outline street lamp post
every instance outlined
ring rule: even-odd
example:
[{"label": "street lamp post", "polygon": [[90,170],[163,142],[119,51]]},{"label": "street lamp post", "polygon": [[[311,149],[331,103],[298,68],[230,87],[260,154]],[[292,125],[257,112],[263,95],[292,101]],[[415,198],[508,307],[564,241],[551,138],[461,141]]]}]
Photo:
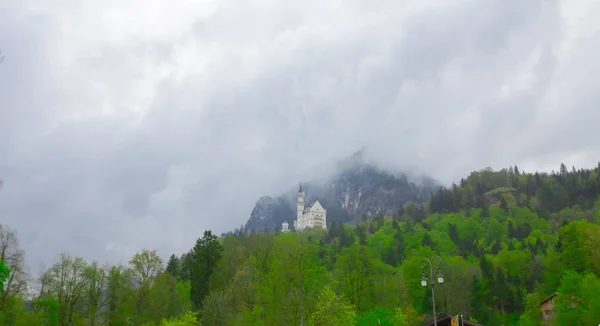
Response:
[{"label": "street lamp post", "polygon": [[442,260],[440,256],[435,256],[431,259],[424,258],[421,262],[422,277],[421,284],[424,288],[428,285],[428,281],[426,277],[425,267],[428,266],[424,263],[427,262],[429,265],[429,269],[430,275],[429,282],[431,285],[432,296],[433,310],[433,314],[434,326],[437,326],[437,323],[435,307],[435,303],[434,284],[435,284],[433,276],[433,268],[432,259],[433,261],[437,260],[437,268],[438,266],[437,275],[437,282],[441,285],[444,281],[443,275],[440,268],[440,264]]}]

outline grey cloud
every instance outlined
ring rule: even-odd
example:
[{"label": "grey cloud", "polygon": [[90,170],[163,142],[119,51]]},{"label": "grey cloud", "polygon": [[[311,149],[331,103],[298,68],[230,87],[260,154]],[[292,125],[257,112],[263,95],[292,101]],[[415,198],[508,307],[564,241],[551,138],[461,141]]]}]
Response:
[{"label": "grey cloud", "polygon": [[[6,181],[0,197],[0,221],[18,230],[31,268],[37,268],[42,260],[47,266],[61,250],[101,261],[125,261],[134,250],[156,247],[163,256],[188,250],[205,228],[223,233],[245,222],[258,196],[280,193],[291,185],[327,172],[331,163],[366,145],[371,160],[391,170],[414,169],[449,183],[480,167],[517,164],[539,169],[566,159],[566,164],[595,165],[598,142],[589,129],[600,121],[595,105],[598,95],[597,30],[582,36],[576,20],[563,10],[565,4],[553,1],[457,1],[441,6],[440,2],[350,1],[339,7],[320,1],[284,2],[224,0],[202,10],[185,10],[182,2],[152,12],[152,5],[142,9],[157,17],[154,24],[135,15],[136,1],[108,2],[106,8],[120,8],[131,17],[129,25],[113,20],[106,9],[90,2],[16,2],[0,15],[0,46],[8,58],[0,67],[0,174]],[[33,5],[46,8],[31,15]]]}]

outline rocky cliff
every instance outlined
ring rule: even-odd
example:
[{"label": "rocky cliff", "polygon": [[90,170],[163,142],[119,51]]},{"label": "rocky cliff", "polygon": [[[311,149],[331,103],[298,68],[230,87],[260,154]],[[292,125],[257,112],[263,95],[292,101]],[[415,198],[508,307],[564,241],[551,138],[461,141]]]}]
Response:
[{"label": "rocky cliff", "polygon": [[[333,220],[354,224],[364,216],[370,218],[378,214],[390,216],[396,213],[400,207],[411,201],[420,203],[429,199],[430,194],[438,189],[439,184],[432,179],[427,177],[414,178],[406,174],[394,174],[384,171],[364,162],[360,151],[347,160],[339,164],[339,172],[327,180],[316,180],[312,182],[302,184],[306,195],[305,203],[312,204],[317,198],[327,210],[327,217],[328,223]],[[276,197],[263,196],[257,201],[244,228],[245,232],[267,230],[272,231],[280,228],[283,221],[287,221],[292,226],[296,216],[297,185],[285,193]]]}]

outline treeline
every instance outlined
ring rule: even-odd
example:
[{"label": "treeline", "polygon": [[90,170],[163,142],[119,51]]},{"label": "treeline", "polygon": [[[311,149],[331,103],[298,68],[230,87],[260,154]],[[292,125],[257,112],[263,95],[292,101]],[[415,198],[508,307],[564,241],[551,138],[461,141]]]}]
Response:
[{"label": "treeline", "polygon": [[325,230],[306,230],[301,233],[238,233],[218,238],[207,230],[190,252],[179,257],[173,254],[165,266],[153,251],[142,251],[133,257],[127,266],[101,266],[64,255],[40,277],[41,293],[29,294],[16,235],[5,228],[1,232],[0,246],[8,243],[4,239],[13,239],[1,256],[10,272],[0,264],[0,276],[6,279],[0,307],[5,325],[129,325],[195,325],[198,320],[204,325],[375,325],[418,325],[432,316],[431,290],[421,286],[421,260],[438,255],[442,258],[441,268],[445,281],[435,286],[436,310],[441,313],[461,314],[484,325],[540,325],[542,316],[539,301],[556,291],[555,314],[556,325],[593,325],[600,314],[600,187],[599,168],[566,171],[563,165],[557,173],[523,173],[516,167],[499,171],[485,170],[473,173],[459,184],[439,191],[424,205],[408,204],[392,217],[377,216],[353,226],[334,222]]},{"label": "treeline", "polygon": [[5,226],[0,225],[0,325],[16,325],[21,326],[44,325],[60,326],[73,325],[81,326],[98,325],[124,326],[137,325],[185,326],[198,325],[198,314],[207,291],[206,279],[211,276],[210,262],[213,267],[220,258],[220,247],[215,236],[210,231],[206,232],[187,256],[186,275],[180,275],[178,263],[172,259],[165,265],[155,251],[143,250],[135,254],[126,266],[116,265],[102,265],[95,262],[89,263],[80,257],[72,257],[67,254],[61,254],[55,264],[41,273],[38,282],[39,290],[31,290],[23,263],[23,251],[19,248],[18,239],[15,233]]},{"label": "treeline", "polygon": [[[436,311],[464,315],[485,325],[540,325],[542,314],[538,302],[557,291],[555,311],[557,324],[592,324],[600,313],[600,279],[600,199],[599,169],[568,169],[562,164],[557,173],[525,173],[514,167],[497,171],[487,169],[473,173],[456,185],[441,189],[424,205],[408,204],[392,217],[376,216],[355,226],[332,223],[327,231],[311,230],[301,234],[237,233],[223,238],[223,258],[210,282],[210,291],[202,318],[225,325],[333,325],[353,321],[358,325],[397,325],[401,324],[416,325],[430,318],[432,311],[430,291],[421,287],[421,259],[439,255],[443,260],[441,265],[446,281],[436,287]],[[319,314],[324,311],[330,312],[326,320]]]},{"label": "treeline", "polygon": [[577,169],[573,167],[569,171],[565,165],[561,164],[558,172],[546,173],[526,173],[520,172],[517,166],[497,171],[486,169],[472,173],[465,179],[461,179],[460,184],[454,184],[449,188],[442,188],[432,196],[429,202],[429,213],[456,212],[467,212],[472,208],[478,208],[485,209],[488,204],[495,199],[494,195],[488,194],[495,189],[514,189],[517,196],[517,206],[522,207],[527,207],[541,215],[547,217],[566,208],[576,206],[586,209],[592,208],[600,192],[600,163],[593,169]]}]

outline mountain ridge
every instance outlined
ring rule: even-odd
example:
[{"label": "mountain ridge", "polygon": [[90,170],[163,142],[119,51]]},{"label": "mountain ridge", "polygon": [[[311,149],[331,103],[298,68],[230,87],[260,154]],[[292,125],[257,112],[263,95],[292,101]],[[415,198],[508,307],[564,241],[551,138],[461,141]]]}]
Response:
[{"label": "mountain ridge", "polygon": [[[336,221],[355,224],[364,217],[371,218],[379,214],[388,216],[394,214],[403,206],[409,202],[421,203],[429,200],[430,195],[439,189],[442,184],[427,176],[416,176],[405,173],[392,173],[365,161],[364,157],[365,149],[363,148],[346,159],[338,163],[336,167],[337,171],[328,178],[322,178],[300,184],[305,192],[305,203],[311,204],[318,199],[327,210],[327,222]],[[298,185],[277,196],[261,196],[257,201],[246,223],[241,228],[246,232],[272,231],[279,230],[284,221],[292,225],[296,217],[296,202]]]}]

